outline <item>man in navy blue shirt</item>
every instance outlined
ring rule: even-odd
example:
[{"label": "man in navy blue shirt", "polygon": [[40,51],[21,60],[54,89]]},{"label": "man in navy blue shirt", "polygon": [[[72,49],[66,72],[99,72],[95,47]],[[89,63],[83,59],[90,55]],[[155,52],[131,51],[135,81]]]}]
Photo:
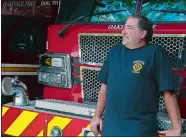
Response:
[{"label": "man in navy blue shirt", "polygon": [[181,132],[181,122],[180,115],[174,92],[174,85],[170,61],[166,52],[162,47],[154,44],[148,44],[153,34],[153,25],[151,21],[145,17],[137,15],[132,15],[126,21],[124,30],[122,32],[123,40],[121,44],[118,44],[112,47],[106,59],[98,76],[99,81],[102,83],[99,93],[98,98],[96,113],[91,122],[91,130],[96,136],[102,132],[101,136],[157,136],[158,131],[157,128],[157,120],[156,116],[159,108],[159,97],[161,93],[163,93],[167,110],[172,123],[172,129],[165,131],[166,136],[180,136]]}]

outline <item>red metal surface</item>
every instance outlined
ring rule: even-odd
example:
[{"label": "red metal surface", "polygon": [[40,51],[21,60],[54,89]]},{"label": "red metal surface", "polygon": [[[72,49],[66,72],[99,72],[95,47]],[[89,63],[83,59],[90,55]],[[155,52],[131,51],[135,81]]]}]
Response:
[{"label": "red metal surface", "polygon": [[65,34],[64,38],[60,38],[57,34],[57,32],[61,30],[64,26],[65,25],[57,25],[49,26],[48,33],[48,48],[47,52],[59,52],[68,53],[74,56],[75,55],[79,56],[78,55],[78,33],[88,33],[92,32],[99,33],[119,33],[122,31],[120,30],[108,30],[108,25],[97,25],[93,24],[95,25],[72,25],[65,33]]},{"label": "red metal surface", "polygon": [[12,123],[13,122],[14,122],[17,117],[22,113],[22,112],[23,111],[18,108],[11,108],[11,110],[8,110],[2,118],[1,133],[1,134],[5,134],[4,133],[9,127]]},{"label": "red metal surface", "polygon": [[[186,97],[182,97],[181,95],[183,91],[183,89],[186,89],[186,87],[183,83],[183,81],[180,89],[179,97],[178,98],[178,102],[180,110],[181,116],[182,118],[186,119]],[[186,78],[186,68],[185,70],[180,73],[183,75],[183,78]]]},{"label": "red metal surface", "polygon": [[183,98],[179,97],[178,102],[180,110],[181,118],[182,118],[186,119],[186,98]]},{"label": "red metal surface", "polygon": [[81,103],[82,103],[81,87],[80,85],[74,85],[72,89],[56,88],[54,87],[44,86],[43,93],[43,98],[46,99],[55,99],[60,100],[71,101],[75,101]]},{"label": "red metal surface", "polygon": [[[38,111],[37,112],[32,110],[33,109],[27,110],[18,108],[10,107],[7,106],[8,110],[3,116],[2,119],[2,129],[1,133],[4,134],[9,129],[12,127],[15,120],[17,121],[16,124],[18,126],[20,121],[20,124],[23,124],[24,122],[21,122],[23,117],[25,119],[26,115],[25,117],[22,113],[26,111],[31,112],[39,113],[36,116],[29,124],[25,122],[26,123],[26,127],[22,128],[22,126],[19,127],[23,129],[20,135],[18,136],[38,136],[38,135],[42,130],[43,132],[42,136],[49,136],[50,134],[51,128],[55,126],[61,126],[61,123],[64,123],[62,122],[57,122],[54,124],[56,117],[59,119],[60,118],[66,120],[66,119],[70,119],[70,122],[66,124],[64,128],[62,130],[62,135],[65,136],[77,136],[81,134],[82,130],[82,128],[86,128],[89,126],[90,122],[90,120],[81,119],[68,117],[63,116],[59,115],[56,115],[51,112],[50,113],[46,113]],[[16,132],[12,133],[15,134],[15,133]]]},{"label": "red metal surface", "polygon": [[90,122],[90,121],[87,120],[73,119],[65,128],[63,131],[63,136],[77,136],[80,134],[78,133],[82,131],[82,128],[86,128]]},{"label": "red metal surface", "polygon": [[[46,129],[47,127],[47,123],[48,122],[51,121],[51,118],[52,120],[53,116],[49,116],[48,114],[48,116],[45,114],[47,113],[44,113],[40,112],[39,114],[29,125],[22,133],[20,136],[37,136],[41,131]],[[47,116],[47,121],[46,123],[45,121],[46,117]]]},{"label": "red metal surface", "polygon": [[[81,33],[121,33],[121,30],[109,30],[108,27],[110,25],[93,24],[95,25],[82,25],[78,24],[80,25],[72,25],[65,33],[65,34],[64,38],[60,38],[57,34],[57,32],[64,28],[64,25],[55,25],[49,26],[48,31],[48,48],[47,52],[61,52],[68,53],[72,55],[78,55],[78,34]],[[178,24],[180,25],[174,24],[159,24],[154,31],[155,34],[185,34],[186,32],[186,28],[185,24]]]}]

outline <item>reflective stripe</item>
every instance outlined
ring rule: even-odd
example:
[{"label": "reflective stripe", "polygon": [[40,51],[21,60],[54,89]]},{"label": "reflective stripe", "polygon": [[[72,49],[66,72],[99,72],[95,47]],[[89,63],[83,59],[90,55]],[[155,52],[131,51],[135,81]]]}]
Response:
[{"label": "reflective stripe", "polygon": [[36,72],[1,72],[1,75],[38,75],[38,73]]},{"label": "reflective stripe", "polygon": [[49,123],[48,125],[48,129],[47,136],[50,136],[50,132],[52,128],[52,127],[56,126],[60,128],[62,130],[65,128],[72,119],[63,117],[59,117],[55,116]]},{"label": "reflective stripe", "polygon": [[43,136],[44,132],[43,134],[44,130],[43,130],[36,136],[39,137]]},{"label": "reflective stripe", "polygon": [[5,134],[11,135],[14,136],[19,136],[29,125],[35,118],[38,114],[39,113],[27,111],[23,111],[11,125],[6,131]]},{"label": "reflective stripe", "polygon": [[37,71],[39,70],[39,65],[25,64],[2,64],[1,67],[1,71],[2,75],[38,75]]},{"label": "reflective stripe", "polygon": [[24,67],[3,67],[0,69],[4,72],[35,72],[39,69],[38,68]]},{"label": "reflective stripe", "polygon": [[1,64],[1,67],[27,67],[38,68],[39,66],[40,65],[27,64]]},{"label": "reflective stripe", "polygon": [[2,118],[4,115],[9,109],[8,107],[2,107]]}]

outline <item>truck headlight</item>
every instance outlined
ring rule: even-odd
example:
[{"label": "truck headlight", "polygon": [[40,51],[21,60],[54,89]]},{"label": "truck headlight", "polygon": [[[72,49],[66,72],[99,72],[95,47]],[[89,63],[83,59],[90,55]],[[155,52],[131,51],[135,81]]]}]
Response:
[{"label": "truck headlight", "polygon": [[53,83],[60,84],[64,86],[67,86],[67,77],[65,73],[58,74],[52,73],[50,75],[50,82]]},{"label": "truck headlight", "polygon": [[60,67],[64,69],[66,68],[66,66],[65,59],[63,58],[52,58],[51,63],[52,66],[55,67]]},{"label": "truck headlight", "polygon": [[61,74],[57,74],[53,73],[51,74],[50,75],[50,82],[52,83],[56,83],[57,84],[61,83],[62,77],[61,79]]},{"label": "truck headlight", "polygon": [[39,75],[39,81],[45,82],[49,82],[50,77],[50,73],[39,72],[38,77]]},{"label": "truck headlight", "polygon": [[67,54],[56,54],[47,53],[40,55],[40,68],[38,78],[38,82],[43,84],[55,87],[71,88],[72,86],[71,75],[71,71],[70,56]]}]

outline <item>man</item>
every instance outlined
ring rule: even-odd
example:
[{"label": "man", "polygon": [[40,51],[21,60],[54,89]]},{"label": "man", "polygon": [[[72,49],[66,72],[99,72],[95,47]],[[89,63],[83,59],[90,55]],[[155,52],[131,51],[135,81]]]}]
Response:
[{"label": "man", "polygon": [[[163,48],[157,45],[148,43],[152,37],[153,31],[152,29],[153,25],[151,21],[145,17],[137,15],[132,15],[127,19],[124,30],[122,32],[123,39],[122,44],[118,44],[112,47],[98,76],[98,78],[102,84],[99,92],[96,112],[91,122],[91,131],[96,135],[100,134],[103,136],[157,136],[158,131],[157,128],[157,121],[156,117],[158,110],[160,93],[164,94],[165,103],[172,123],[172,129],[162,132],[169,136],[180,136],[181,130],[181,122],[179,110],[174,93],[174,86],[171,67],[167,54]],[[103,113],[104,111],[104,118],[102,121]]]}]

